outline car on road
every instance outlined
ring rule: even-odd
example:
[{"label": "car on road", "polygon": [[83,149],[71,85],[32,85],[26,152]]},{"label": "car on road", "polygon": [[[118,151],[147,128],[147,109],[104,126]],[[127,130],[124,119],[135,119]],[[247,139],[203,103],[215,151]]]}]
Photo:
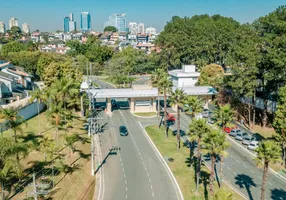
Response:
[{"label": "car on road", "polygon": [[247,148],[247,149],[252,150],[254,150],[258,147],[259,143],[258,141],[254,141],[250,142],[250,143]]},{"label": "car on road", "polygon": [[232,127],[227,127],[229,126],[226,127],[223,129],[226,133],[230,133],[233,129],[237,129],[237,127],[236,126]]},{"label": "car on road", "polygon": [[167,116],[167,120],[173,122],[176,120],[174,114],[169,113]]},{"label": "car on road", "polygon": [[229,134],[229,135],[234,137],[239,133],[242,131],[239,129],[232,129]]},{"label": "car on road", "polygon": [[127,126],[120,126],[119,129],[120,135],[123,136],[127,136],[128,135],[128,131],[126,127]]},{"label": "car on road", "polygon": [[251,143],[252,139],[252,137],[248,135],[247,135],[243,137],[242,144],[245,145],[249,145]]},{"label": "car on road", "polygon": [[242,133],[243,132],[238,132],[235,137],[236,140],[242,141],[245,136],[248,136],[248,134],[244,132]]},{"label": "car on road", "polygon": [[205,110],[204,112],[203,110],[202,116],[205,118],[209,118],[212,114],[213,113],[209,110]]},{"label": "car on road", "polygon": [[111,99],[112,108],[113,107],[117,107],[117,103],[115,99]]},{"label": "car on road", "polygon": [[213,124],[217,122],[216,118],[210,117],[208,120],[209,125],[210,124]]}]

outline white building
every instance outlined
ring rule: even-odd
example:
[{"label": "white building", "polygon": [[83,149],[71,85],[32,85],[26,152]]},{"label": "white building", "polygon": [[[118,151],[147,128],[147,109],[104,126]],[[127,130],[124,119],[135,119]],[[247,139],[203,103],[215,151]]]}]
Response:
[{"label": "white building", "polygon": [[76,22],[74,21],[69,21],[69,32],[75,31],[76,29]]},{"label": "white building", "polygon": [[148,27],[150,28],[146,28],[146,34],[156,35],[156,29],[152,27]]},{"label": "white building", "polygon": [[5,26],[4,22],[0,22],[0,33],[5,33]]},{"label": "white building", "polygon": [[198,77],[200,76],[200,72],[196,72],[196,68],[195,65],[183,65],[183,68],[180,70],[172,70],[168,72],[171,77],[173,84],[174,87],[181,87],[179,88],[188,87],[193,87],[198,81]]},{"label": "white building", "polygon": [[138,26],[138,33],[140,34],[144,34],[145,32],[145,27],[144,23],[139,23]]},{"label": "white building", "polygon": [[9,21],[9,26],[10,30],[13,26],[17,26],[18,28],[18,22],[17,18],[11,18]]},{"label": "white building", "polygon": [[23,23],[25,24],[22,24],[22,32],[26,33],[26,34],[30,33],[30,28],[28,24],[27,23]]},{"label": "white building", "polygon": [[74,17],[73,13],[70,13],[69,16],[70,21],[74,21]]},{"label": "white building", "polygon": [[138,31],[138,27],[136,22],[129,22],[129,26],[128,24],[130,34],[135,35],[136,35]]}]

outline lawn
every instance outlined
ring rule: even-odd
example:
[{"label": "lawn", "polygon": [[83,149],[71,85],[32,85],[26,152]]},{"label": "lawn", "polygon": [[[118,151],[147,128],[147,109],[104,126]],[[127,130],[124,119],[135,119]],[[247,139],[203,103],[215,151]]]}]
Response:
[{"label": "lawn", "polygon": [[[171,131],[170,131],[168,139],[165,139],[164,132],[164,128],[158,129],[156,125],[152,125],[145,128],[146,131],[160,152],[163,157],[173,158],[174,160],[173,162],[169,162],[168,164],[176,179],[182,191],[185,200],[204,199],[208,199],[209,184],[209,180],[208,180],[210,172],[208,168],[202,165],[201,172],[201,181],[199,187],[199,193],[197,194],[195,193],[196,187],[195,178],[195,174],[194,167],[190,168],[189,149],[183,146],[178,153],[177,150],[176,137],[172,136]],[[238,194],[233,192],[233,191],[225,185],[224,186],[225,189],[233,193],[233,199],[237,200],[242,199]],[[218,185],[215,183],[215,189],[218,190]]]},{"label": "lawn", "polygon": [[[55,173],[54,182],[55,186],[47,196],[53,199],[92,199],[95,186],[95,178],[91,176],[90,159],[90,141],[85,130],[83,128],[83,121],[79,120],[74,120],[74,127],[69,130],[63,128],[58,131],[58,145],[60,150],[58,154],[63,165],[59,165],[60,161],[56,160],[54,165]],[[38,172],[37,184],[44,178],[49,180],[52,178],[51,175],[52,162],[44,162],[44,154],[39,149],[42,137],[47,137],[52,140],[54,140],[56,135],[56,128],[48,122],[50,121],[46,118],[45,113],[41,113],[41,114],[27,121],[27,126],[23,124],[21,125],[24,131],[22,134],[18,134],[19,142],[29,145],[30,151],[28,155],[20,160],[24,171],[24,177],[21,184],[26,183],[30,184],[32,173],[34,172]],[[80,135],[82,141],[87,141],[83,144],[80,142],[76,142],[75,146],[76,150],[73,154],[70,154],[70,150],[65,144],[64,139],[64,135],[68,134],[77,133]],[[23,199],[27,198],[27,194],[33,189],[29,185],[25,187],[21,187],[22,192],[17,194],[12,198],[19,199]],[[3,137],[11,137],[11,132],[8,130],[3,133]],[[60,166],[66,166],[66,171],[61,170]],[[43,163],[45,166],[46,171],[41,171]],[[10,196],[14,193],[15,189],[13,187]],[[20,184],[13,185],[18,189]],[[68,163],[72,163],[71,167]]]},{"label": "lawn", "polygon": [[152,117],[156,116],[156,112],[137,112],[139,113],[134,113],[135,116],[144,117]]}]

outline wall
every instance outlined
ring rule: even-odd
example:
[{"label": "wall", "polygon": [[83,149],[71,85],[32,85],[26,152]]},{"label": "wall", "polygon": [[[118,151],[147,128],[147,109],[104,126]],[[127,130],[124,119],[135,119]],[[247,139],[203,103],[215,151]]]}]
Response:
[{"label": "wall", "polygon": [[[197,84],[198,79],[197,77],[192,77],[190,78],[178,78],[178,87],[186,87],[195,86],[196,82]],[[195,78],[195,80],[193,79]]]}]

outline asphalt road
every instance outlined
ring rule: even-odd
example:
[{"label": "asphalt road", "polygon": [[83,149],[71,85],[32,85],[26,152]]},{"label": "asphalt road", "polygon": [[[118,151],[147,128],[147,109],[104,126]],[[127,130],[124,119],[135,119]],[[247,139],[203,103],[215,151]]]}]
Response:
[{"label": "asphalt road", "polygon": [[[178,192],[175,188],[173,183],[169,175],[144,134],[140,125],[134,116],[127,110],[114,110],[112,116],[105,118],[106,127],[103,133],[99,133],[102,154],[102,158],[106,158],[102,165],[103,171],[103,192],[102,199],[107,200],[121,200],[125,199],[138,200],[150,200],[154,199],[161,200],[174,200],[179,199]],[[126,125],[129,132],[129,136],[120,136],[119,131],[119,126]],[[101,81],[99,83],[102,88],[111,88],[112,86]],[[121,150],[114,151],[111,155],[109,152],[112,147],[119,147]]]}]

